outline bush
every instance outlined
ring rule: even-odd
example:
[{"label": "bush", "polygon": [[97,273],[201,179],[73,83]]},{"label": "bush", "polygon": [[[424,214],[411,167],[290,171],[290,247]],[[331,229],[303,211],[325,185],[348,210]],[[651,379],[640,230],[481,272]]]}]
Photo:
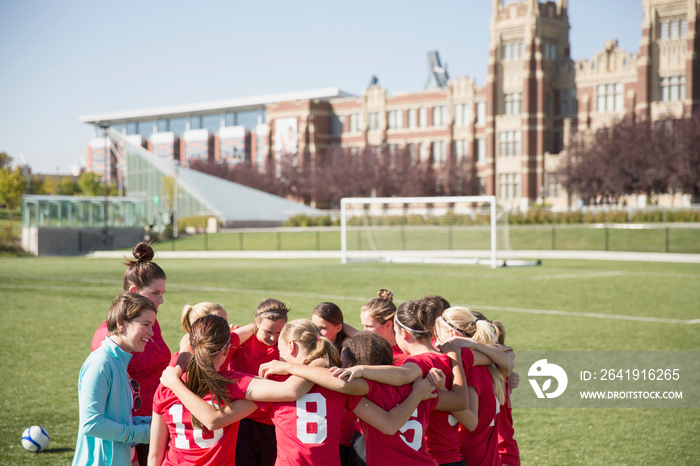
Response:
[{"label": "bush", "polygon": [[[330,215],[320,216],[311,216],[304,214],[300,214],[287,219],[283,224],[283,226],[288,227],[304,227],[327,226],[333,226],[333,223],[331,219]],[[358,218],[358,223],[355,225],[360,225],[361,222]]]}]

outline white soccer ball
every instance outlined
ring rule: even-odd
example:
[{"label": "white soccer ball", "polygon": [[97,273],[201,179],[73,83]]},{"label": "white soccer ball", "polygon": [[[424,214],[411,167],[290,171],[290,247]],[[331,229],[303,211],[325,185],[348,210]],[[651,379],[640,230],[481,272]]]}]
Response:
[{"label": "white soccer ball", "polygon": [[50,440],[48,433],[42,426],[30,426],[22,433],[21,441],[23,448],[30,452],[37,453],[46,449]]}]

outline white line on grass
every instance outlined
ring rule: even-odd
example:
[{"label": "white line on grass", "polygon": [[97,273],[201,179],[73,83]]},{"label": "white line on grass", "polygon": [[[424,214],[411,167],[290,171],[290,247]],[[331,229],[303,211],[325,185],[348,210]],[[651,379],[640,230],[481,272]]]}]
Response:
[{"label": "white line on grass", "polygon": [[579,312],[564,311],[556,310],[541,310],[521,308],[502,307],[475,305],[469,306],[465,306],[475,309],[489,310],[511,312],[538,314],[555,315],[572,316],[594,318],[616,320],[623,320],[647,322],[687,324],[696,324],[700,323],[700,319],[688,320],[637,316],[632,316],[612,314],[606,314]]},{"label": "white line on grass", "polygon": [[[485,305],[471,305],[467,304],[463,306],[477,310],[486,310],[510,312],[592,318],[614,320],[622,320],[644,322],[685,324],[700,324],[700,319],[687,320],[652,317],[580,312],[553,310],[544,310],[521,308],[489,306]],[[253,294],[288,296],[307,298],[314,298],[326,300],[338,300],[366,302],[369,298],[334,295],[324,295],[283,291],[216,287],[190,285],[168,284],[168,288],[183,291],[187,290],[200,291],[208,291],[230,293]],[[44,285],[38,286],[24,285],[0,284],[0,288],[17,289],[35,289],[68,290],[85,289],[65,286],[50,286]],[[112,280],[57,277],[33,277],[25,277],[27,278],[53,279],[57,280],[102,283],[109,284],[116,282]]]},{"label": "white line on grass", "polygon": [[534,280],[566,279],[572,279],[600,277],[617,276],[625,275],[624,272],[618,271],[612,271],[610,272],[599,272],[581,273],[559,274],[542,275],[538,275],[531,277],[525,277],[525,279]]}]

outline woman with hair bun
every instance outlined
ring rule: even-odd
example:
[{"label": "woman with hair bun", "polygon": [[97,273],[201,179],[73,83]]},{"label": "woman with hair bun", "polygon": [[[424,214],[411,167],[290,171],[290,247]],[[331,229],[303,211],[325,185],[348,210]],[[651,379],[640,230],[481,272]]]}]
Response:
[{"label": "woman with hair bun", "polygon": [[[140,385],[142,404],[134,407],[132,414],[136,416],[150,416],[152,412],[152,404],[153,396],[158,386],[161,373],[167,367],[171,357],[170,350],[162,338],[161,329],[157,320],[153,326],[153,335],[143,351],[134,353],[128,365],[128,375]],[[136,293],[149,299],[154,303],[156,310],[163,301],[166,285],[166,275],[162,268],[152,261],[155,253],[148,243],[141,242],[134,247],[132,253],[135,260],[126,259],[125,263],[126,269],[123,280],[123,288],[124,292]],[[100,347],[109,333],[106,320],[98,328],[93,337],[91,347],[93,351]],[[148,444],[138,444],[136,450],[140,466],[146,465],[148,453]]]},{"label": "woman with hair bun", "polygon": [[390,343],[394,356],[394,365],[400,365],[408,356],[400,349],[397,343],[394,330],[394,317],[397,310],[396,306],[393,302],[393,294],[390,290],[384,289],[380,289],[377,293],[377,297],[370,300],[362,306],[360,316],[361,322],[363,326],[363,330],[378,334]]}]

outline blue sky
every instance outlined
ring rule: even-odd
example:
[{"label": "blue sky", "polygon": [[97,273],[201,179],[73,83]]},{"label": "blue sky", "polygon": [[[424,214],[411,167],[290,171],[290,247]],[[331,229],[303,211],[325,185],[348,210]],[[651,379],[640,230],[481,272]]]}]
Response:
[{"label": "blue sky", "polygon": [[[0,5],[0,150],[16,157],[21,149],[35,173],[68,173],[71,165],[80,164],[94,130],[78,121],[78,115],[332,87],[360,95],[373,74],[390,93],[422,90],[427,76],[427,51],[438,50],[451,76],[469,75],[483,86],[486,77],[492,0],[384,0],[343,2],[323,0],[285,1],[239,1],[85,0],[53,1],[1,0]],[[638,52],[642,18],[641,0],[569,0],[572,59],[590,58],[609,39],[615,39],[629,52]]]}]

